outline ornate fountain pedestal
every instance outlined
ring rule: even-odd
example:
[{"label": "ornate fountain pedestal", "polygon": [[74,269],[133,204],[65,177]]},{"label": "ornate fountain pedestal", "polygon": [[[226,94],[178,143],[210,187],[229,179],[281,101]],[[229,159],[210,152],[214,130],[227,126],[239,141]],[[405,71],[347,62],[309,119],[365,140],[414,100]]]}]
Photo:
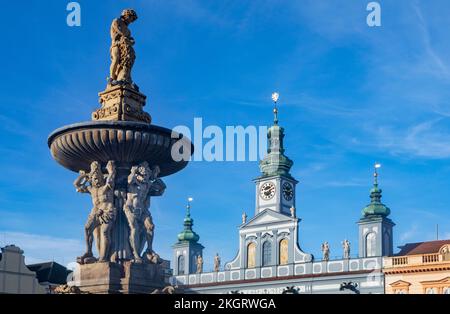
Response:
[{"label": "ornate fountain pedestal", "polygon": [[133,263],[128,261],[121,264],[109,262],[99,262],[91,264],[80,265],[74,273],[74,279],[73,283],[82,291],[97,294],[148,294],[153,292],[158,289],[162,289],[168,285],[168,273],[169,267],[168,262],[160,264],[141,264]]},{"label": "ornate fountain pedestal", "polygon": [[[180,134],[175,134],[171,130],[141,122],[129,121],[93,121],[70,125],[56,130],[50,135],[48,141],[51,152],[55,160],[66,168],[77,172],[81,170],[88,173],[92,162],[96,160],[103,170],[109,161],[113,160],[115,164],[114,195],[114,203],[117,211],[111,232],[111,240],[107,262],[96,262],[94,256],[79,260],[78,270],[74,274],[74,284],[79,287],[81,291],[92,293],[150,293],[156,289],[161,289],[168,285],[168,280],[170,267],[168,261],[162,260],[150,261],[143,256],[144,263],[133,263],[133,254],[130,245],[130,227],[124,210],[124,206],[129,190],[129,178],[132,167],[144,161],[151,167],[156,166],[160,168],[159,178],[179,171],[187,165],[188,161],[174,161],[171,155],[173,146],[176,142],[181,141],[180,147],[189,147],[193,152],[193,147],[189,140]],[[96,232],[96,242],[98,249],[102,242]],[[145,248],[141,246],[139,250]]]},{"label": "ornate fountain pedestal", "polygon": [[99,93],[99,101],[103,106],[92,113],[92,120],[101,121],[115,120],[122,121],[139,121],[151,124],[151,117],[147,112],[143,111],[146,101],[146,96],[143,94],[129,87],[117,85]]}]

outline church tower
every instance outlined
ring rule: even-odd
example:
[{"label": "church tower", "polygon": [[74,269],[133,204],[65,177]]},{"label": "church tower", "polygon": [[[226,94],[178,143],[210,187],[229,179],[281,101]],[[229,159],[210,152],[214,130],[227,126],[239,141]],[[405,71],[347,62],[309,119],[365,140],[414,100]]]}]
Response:
[{"label": "church tower", "polygon": [[203,256],[203,251],[204,247],[199,243],[198,243],[200,236],[192,230],[193,223],[193,219],[191,218],[190,211],[192,198],[188,198],[188,203],[186,207],[186,215],[184,219],[184,230],[178,234],[178,242],[172,246],[173,250],[173,275],[184,275],[196,273],[197,256]]},{"label": "church tower", "polygon": [[273,93],[272,98],[275,104],[273,111],[274,119],[273,125],[268,130],[268,149],[266,157],[259,163],[261,175],[254,180],[256,188],[255,216],[248,220],[245,212],[242,217],[242,223],[239,228],[239,250],[235,258],[224,266],[226,270],[236,270],[236,274],[240,272],[235,279],[240,278],[245,274],[245,278],[268,277],[273,275],[284,276],[288,275],[291,270],[293,264],[312,261],[313,255],[304,253],[300,248],[298,242],[298,226],[301,219],[297,217],[295,206],[295,188],[298,181],[293,178],[289,172],[294,163],[284,153],[284,129],[278,125],[278,111],[277,107],[278,93]]},{"label": "church tower", "polygon": [[380,168],[380,164],[375,164],[373,187],[370,192],[370,196],[371,200],[370,204],[365,207],[362,212],[362,218],[358,221],[359,229],[359,257],[368,257],[393,256],[393,228],[395,225],[392,220],[387,217],[390,215],[390,209],[381,202],[382,192],[378,185],[378,168]]},{"label": "church tower", "polygon": [[255,216],[267,209],[287,215],[291,215],[291,208],[295,208],[295,188],[298,181],[293,178],[289,172],[294,162],[288,158],[284,153],[284,129],[278,125],[278,111],[277,106],[278,94],[274,93],[273,98],[275,105],[273,110],[274,114],[274,120],[273,125],[268,130],[268,148],[267,155],[260,163],[261,176],[255,179],[256,189],[256,205]]}]

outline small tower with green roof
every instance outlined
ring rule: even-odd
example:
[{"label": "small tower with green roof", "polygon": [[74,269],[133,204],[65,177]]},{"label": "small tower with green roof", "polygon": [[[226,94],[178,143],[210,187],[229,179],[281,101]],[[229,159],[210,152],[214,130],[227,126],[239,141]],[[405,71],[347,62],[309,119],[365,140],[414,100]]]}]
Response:
[{"label": "small tower with green roof", "polygon": [[272,95],[274,103],[274,110],[273,108],[274,118],[273,125],[269,127],[267,132],[268,146],[267,155],[261,160],[259,164],[261,175],[254,180],[256,187],[256,205],[255,216],[267,209],[290,216],[291,214],[291,208],[295,207],[295,189],[298,182],[290,173],[290,170],[293,165],[293,161],[285,155],[284,140],[285,135],[284,128],[279,125],[277,102],[279,96],[277,92]]},{"label": "small tower with green roof", "polygon": [[178,242],[172,246],[173,250],[173,262],[174,260],[173,271],[174,275],[183,275],[192,274],[196,272],[196,267],[197,259],[198,255],[203,256],[203,251],[204,247],[198,242],[200,238],[198,234],[194,232],[192,228],[194,223],[194,221],[191,217],[190,211],[192,198],[188,198],[188,203],[186,207],[186,215],[184,219],[184,230],[178,234]]},{"label": "small tower with green roof", "polygon": [[370,197],[371,201],[362,211],[362,218],[358,221],[359,229],[359,257],[368,257],[391,256],[393,253],[393,228],[395,225],[389,217],[391,210],[381,202],[382,195],[382,191],[379,187],[378,182],[378,168],[380,168],[380,164],[376,163],[374,170],[374,181],[372,189],[370,191]]}]

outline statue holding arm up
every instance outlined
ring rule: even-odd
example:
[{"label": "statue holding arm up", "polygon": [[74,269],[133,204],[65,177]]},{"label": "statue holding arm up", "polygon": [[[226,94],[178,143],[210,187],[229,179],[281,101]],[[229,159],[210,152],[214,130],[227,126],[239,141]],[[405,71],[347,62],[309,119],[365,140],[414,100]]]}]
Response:
[{"label": "statue holding arm up", "polygon": [[111,241],[111,230],[117,214],[117,210],[114,205],[114,191],[116,171],[114,161],[109,161],[106,166],[107,175],[102,174],[100,163],[94,160],[91,164],[89,175],[81,169],[79,177],[74,182],[77,192],[90,194],[92,198],[93,207],[85,225],[85,230],[86,250],[85,254],[78,258],[79,263],[84,263],[86,258],[93,258],[92,247],[94,236],[94,230],[99,227],[99,236],[97,240],[97,245],[99,249],[99,256],[98,261],[109,261],[109,252]]}]

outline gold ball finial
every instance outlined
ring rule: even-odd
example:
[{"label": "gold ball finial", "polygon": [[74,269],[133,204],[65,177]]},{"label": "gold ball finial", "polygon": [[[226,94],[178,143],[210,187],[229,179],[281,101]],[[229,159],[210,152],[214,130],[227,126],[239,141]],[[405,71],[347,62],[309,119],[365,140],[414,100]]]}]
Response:
[{"label": "gold ball finial", "polygon": [[272,92],[272,99],[275,103],[277,102],[279,98],[279,94],[278,92],[274,92],[273,94]]}]

